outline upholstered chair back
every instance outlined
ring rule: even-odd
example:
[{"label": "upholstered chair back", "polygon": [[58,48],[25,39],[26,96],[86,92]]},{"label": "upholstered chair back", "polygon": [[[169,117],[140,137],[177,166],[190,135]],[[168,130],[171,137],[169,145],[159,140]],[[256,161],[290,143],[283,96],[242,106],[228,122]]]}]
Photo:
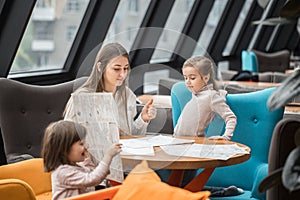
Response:
[{"label": "upholstered chair back", "polygon": [[258,61],[256,56],[254,52],[245,50],[243,50],[241,55],[242,57],[242,70],[245,71],[255,72],[257,73],[259,71],[258,66]]},{"label": "upholstered chair back", "polygon": [[[271,142],[270,150],[269,155],[269,173],[272,173],[285,165],[287,158],[293,149],[294,150],[298,146],[295,141],[300,139],[295,137],[297,132],[299,136],[300,126],[300,119],[293,118],[287,117],[278,122],[275,128]],[[298,190],[293,192],[289,192],[281,183],[267,190],[267,200],[279,200],[283,199],[288,200],[300,199],[300,191]]]},{"label": "upholstered chair back", "polygon": [[[259,194],[257,188],[260,181],[268,174],[268,157],[270,144],[274,127],[283,116],[283,108],[270,112],[267,106],[267,100],[275,88],[270,88],[259,91],[236,94],[227,94],[226,101],[237,117],[237,124],[232,141],[238,142],[246,145],[251,148],[251,156],[249,160],[243,163],[237,165],[219,168],[215,169],[212,175],[208,181],[207,185],[212,186],[218,186],[227,187],[231,185],[235,185],[245,190],[244,194],[236,198],[239,199],[248,199],[251,197],[255,199],[265,199],[265,195]],[[178,118],[185,105],[191,99],[191,94],[186,87],[184,82],[180,82],[173,85],[171,93],[172,107],[174,127],[176,126]],[[212,121],[207,130],[207,135],[219,135],[223,134],[224,126],[224,121],[219,117],[218,117]],[[215,200],[219,198],[211,198]],[[225,198],[230,200],[230,197]]]},{"label": "upholstered chair back", "polygon": [[285,71],[289,68],[290,60],[290,52],[287,50],[282,50],[275,52],[270,53],[268,52],[264,52],[257,50],[252,50],[252,51],[256,56],[258,64],[258,71],[261,72],[265,72],[269,71],[274,72],[280,72],[285,73]]},{"label": "upholstered chair back", "polygon": [[47,86],[30,85],[6,78],[0,78],[0,128],[3,140],[6,158],[8,163],[11,163],[34,157],[40,157],[41,147],[41,143],[44,131],[50,122],[56,121],[62,119],[63,110],[73,90],[83,83],[86,79],[86,77],[82,77],[65,83]]}]

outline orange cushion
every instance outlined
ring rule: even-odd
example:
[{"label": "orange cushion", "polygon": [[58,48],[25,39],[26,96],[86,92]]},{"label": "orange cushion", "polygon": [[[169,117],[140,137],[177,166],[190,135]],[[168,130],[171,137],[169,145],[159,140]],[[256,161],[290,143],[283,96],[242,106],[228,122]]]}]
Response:
[{"label": "orange cushion", "polygon": [[52,198],[52,192],[46,192],[35,196],[36,198],[36,200],[51,200]]},{"label": "orange cushion", "polygon": [[[36,195],[38,195],[51,192],[52,191],[51,180],[51,174],[52,173],[44,172],[44,166],[43,159],[41,158],[34,158],[32,159],[26,160],[15,163],[0,166],[0,179],[6,179],[10,178],[19,179],[25,182],[30,185]],[[50,198],[51,200],[51,195]]]},{"label": "orange cushion", "polygon": [[139,199],[148,200],[159,199],[166,200],[170,199],[171,200],[180,200],[184,199],[195,200],[205,200],[209,198],[210,192],[206,191],[202,191],[193,193],[187,190],[169,185],[161,181],[157,174],[153,170],[148,167],[147,161],[143,161],[135,167],[129,174],[124,181],[122,185],[119,190],[114,197],[113,200],[141,200]]}]

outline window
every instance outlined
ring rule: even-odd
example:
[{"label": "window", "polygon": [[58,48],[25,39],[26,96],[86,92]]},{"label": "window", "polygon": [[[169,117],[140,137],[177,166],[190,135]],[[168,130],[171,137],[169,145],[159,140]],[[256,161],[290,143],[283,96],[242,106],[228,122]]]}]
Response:
[{"label": "window", "polygon": [[177,31],[182,30],[188,16],[193,5],[190,0],[186,0],[182,1],[175,1],[174,5],[172,9],[160,38],[153,55],[150,62],[153,63],[165,61],[169,61],[173,53],[176,46],[176,44],[181,34],[182,33]]},{"label": "window", "polygon": [[66,40],[72,42],[74,39],[77,29],[77,27],[73,25],[69,25],[67,28],[66,36]]},{"label": "window", "polygon": [[[133,43],[139,29],[141,23],[149,5],[151,1],[152,0],[121,0],[118,7],[113,20],[106,36],[105,41],[104,43],[115,42],[117,42],[121,44],[128,50],[129,50]],[[133,11],[131,9],[135,11],[134,15],[128,10]]]},{"label": "window", "polygon": [[216,0],[214,3],[213,7],[209,15],[205,25],[201,33],[200,37],[198,41],[198,44],[195,49],[193,53],[193,55],[204,55],[208,46],[210,42],[221,17],[227,3],[227,1],[223,0]]},{"label": "window", "polygon": [[194,0],[186,0],[185,4],[185,8],[187,13],[191,11],[190,10],[194,3]]},{"label": "window", "polygon": [[227,56],[231,55],[233,48],[232,50],[234,43],[235,43],[238,36],[240,32],[241,28],[242,27],[246,17],[253,2],[253,0],[246,0],[244,5],[235,24],[235,25],[229,39],[224,50],[222,54],[223,56]]},{"label": "window", "polygon": [[143,93],[146,94],[156,94],[158,91],[159,80],[162,78],[169,78],[170,73],[169,69],[164,69],[160,70],[153,71],[147,72],[145,72],[144,75]]},{"label": "window", "polygon": [[67,3],[67,5],[66,10],[70,12],[76,12],[80,11],[80,4],[79,0],[68,0]]},{"label": "window", "polygon": [[40,8],[49,7],[51,6],[51,1],[49,0],[39,0],[38,2],[37,0],[36,7]]},{"label": "window", "polygon": [[128,0],[128,10],[130,14],[134,14],[134,15],[138,13],[139,9],[139,0]]},{"label": "window", "polygon": [[134,38],[132,38],[132,33],[131,35],[132,30],[136,29],[133,27],[128,27],[127,30],[127,39],[128,41],[132,41]]},{"label": "window", "polygon": [[35,39],[40,40],[52,40],[53,38],[53,34],[52,30],[51,25],[50,23],[36,23],[35,29],[34,30],[34,34],[33,34]]},{"label": "window", "polygon": [[[42,71],[56,69],[63,69],[67,57],[70,49],[89,2],[89,0],[68,0],[64,1],[58,0],[37,0],[37,2],[31,16],[15,58],[9,75],[20,73]],[[72,9],[72,13],[66,12],[66,11]]]}]

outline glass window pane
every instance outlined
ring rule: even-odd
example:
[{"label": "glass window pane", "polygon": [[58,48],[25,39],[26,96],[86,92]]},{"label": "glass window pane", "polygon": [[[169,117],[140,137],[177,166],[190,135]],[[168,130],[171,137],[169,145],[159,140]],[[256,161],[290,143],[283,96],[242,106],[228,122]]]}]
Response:
[{"label": "glass window pane", "polygon": [[143,93],[146,94],[156,94],[158,91],[159,80],[163,78],[169,78],[170,72],[170,70],[168,69],[163,69],[161,70],[152,71],[148,72],[145,72],[144,75]]},{"label": "glass window pane", "polygon": [[[177,42],[181,34],[181,30],[182,30],[189,14],[193,5],[194,1],[190,0],[177,0],[174,4],[170,13],[163,31],[161,35],[155,50],[150,62],[152,63],[165,61],[165,62],[169,61],[175,49],[176,45]],[[180,32],[177,31],[179,30]]]},{"label": "glass window pane", "polygon": [[201,33],[199,40],[195,49],[193,53],[193,55],[204,55],[208,46],[210,42],[221,17],[227,3],[227,1],[223,0],[216,0],[212,8],[205,25]]},{"label": "glass window pane", "polygon": [[105,39],[105,43],[113,42],[117,42],[122,44],[125,48],[129,50],[133,43],[137,34],[138,30],[146,12],[151,0],[121,0],[118,7],[113,20],[111,24]]},{"label": "glass window pane", "polygon": [[237,38],[240,32],[242,26],[245,21],[245,19],[248,14],[250,8],[253,2],[253,0],[246,0],[244,5],[235,24],[235,25],[229,39],[224,50],[222,54],[223,56],[227,56],[231,55],[233,46],[236,41]]},{"label": "glass window pane", "polygon": [[33,10],[30,20],[23,37],[15,58],[11,69],[10,74],[41,71],[56,69],[62,69],[80,25],[85,12],[89,3],[89,0],[44,0],[38,0]]}]

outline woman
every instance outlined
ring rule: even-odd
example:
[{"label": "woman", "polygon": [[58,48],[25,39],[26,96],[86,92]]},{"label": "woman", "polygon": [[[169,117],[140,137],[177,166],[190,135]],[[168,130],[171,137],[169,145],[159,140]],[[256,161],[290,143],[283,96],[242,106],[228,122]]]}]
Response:
[{"label": "woman", "polygon": [[[73,93],[88,92],[107,92],[112,93],[118,107],[118,111],[119,119],[118,123],[120,135],[142,135],[146,133],[146,130],[150,120],[156,117],[156,109],[153,104],[153,100],[151,100],[145,105],[140,114],[134,121],[134,119],[137,113],[136,108],[136,96],[128,87],[128,79],[130,71],[129,56],[125,48],[117,43],[109,43],[99,50],[95,60],[91,74],[85,83]],[[68,103],[64,112],[64,119],[75,121],[75,113],[73,107],[74,106],[72,98],[70,98]]]}]

